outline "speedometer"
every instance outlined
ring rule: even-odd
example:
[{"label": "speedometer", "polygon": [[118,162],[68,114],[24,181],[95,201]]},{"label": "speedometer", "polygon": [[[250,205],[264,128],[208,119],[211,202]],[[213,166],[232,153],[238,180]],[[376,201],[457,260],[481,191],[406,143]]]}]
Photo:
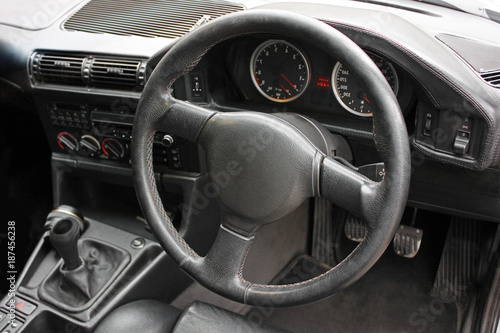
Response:
[{"label": "speedometer", "polygon": [[[353,75],[349,69],[339,62],[338,61],[332,73],[333,91],[335,96],[341,105],[348,111],[359,116],[372,116],[372,112],[369,98],[361,87],[357,80]],[[384,75],[395,95],[397,95],[399,87],[399,83],[397,75],[393,65],[380,57],[373,54],[368,54]]]},{"label": "speedometer", "polygon": [[269,40],[257,47],[252,56],[250,64],[250,72],[254,85],[261,94],[270,100],[283,103],[291,101],[299,97],[306,89],[310,80],[310,74],[308,61],[302,53],[294,46],[288,42],[281,40]]}]

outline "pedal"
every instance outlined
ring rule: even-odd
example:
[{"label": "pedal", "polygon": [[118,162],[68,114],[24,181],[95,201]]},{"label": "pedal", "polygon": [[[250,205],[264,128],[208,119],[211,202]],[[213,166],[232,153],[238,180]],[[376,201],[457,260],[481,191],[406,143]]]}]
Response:
[{"label": "pedal", "polygon": [[420,248],[421,243],[423,234],[423,230],[413,227],[401,224],[395,235],[393,241],[394,249],[395,253],[403,257],[407,258],[411,258],[415,257],[418,252]]},{"label": "pedal", "polygon": [[450,223],[447,237],[444,246],[440,262],[431,294],[432,297],[455,302],[459,305],[461,311],[465,311],[470,306],[472,299],[476,297],[475,288],[480,266],[479,260],[482,246],[481,228],[479,222],[471,219],[456,217],[452,217]]},{"label": "pedal", "polygon": [[346,220],[345,227],[345,234],[347,238],[353,241],[358,242],[362,242],[365,238],[367,230],[364,221],[363,221],[357,217],[351,214],[349,214]]}]

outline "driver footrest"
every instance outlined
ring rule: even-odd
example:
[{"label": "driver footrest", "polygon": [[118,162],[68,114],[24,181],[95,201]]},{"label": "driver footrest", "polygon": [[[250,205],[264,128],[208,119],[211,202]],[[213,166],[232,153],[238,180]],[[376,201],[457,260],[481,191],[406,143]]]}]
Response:
[{"label": "driver footrest", "polygon": [[345,225],[345,234],[347,238],[353,241],[358,242],[362,242],[364,239],[366,235],[367,230],[366,227],[365,222],[357,217],[351,214],[348,214]]},{"label": "driver footrest", "polygon": [[413,227],[405,225],[400,225],[394,237],[393,241],[394,249],[395,253],[402,257],[411,258],[415,257],[419,250],[422,239],[423,234],[423,230]]}]

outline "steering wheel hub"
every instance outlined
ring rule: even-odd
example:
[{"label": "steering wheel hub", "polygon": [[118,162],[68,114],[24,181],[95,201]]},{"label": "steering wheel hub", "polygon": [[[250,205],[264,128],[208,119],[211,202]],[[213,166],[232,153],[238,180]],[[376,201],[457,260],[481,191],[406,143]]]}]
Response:
[{"label": "steering wheel hub", "polygon": [[235,113],[217,113],[207,123],[199,138],[199,143],[207,153],[207,165],[212,186],[225,213],[231,216],[230,228],[246,235],[252,235],[259,225],[270,223],[291,212],[308,198],[318,194],[318,172],[322,157],[313,158],[318,152],[308,138],[291,124],[276,116],[260,113],[239,112]]}]

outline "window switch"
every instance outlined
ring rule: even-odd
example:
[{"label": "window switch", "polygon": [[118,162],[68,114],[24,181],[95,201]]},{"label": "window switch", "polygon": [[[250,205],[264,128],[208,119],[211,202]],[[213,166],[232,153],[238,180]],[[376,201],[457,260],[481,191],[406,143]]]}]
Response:
[{"label": "window switch", "polygon": [[425,136],[429,136],[431,135],[432,123],[432,115],[431,113],[427,113],[425,117],[424,127],[423,134]]},{"label": "window switch", "polygon": [[458,154],[463,155],[467,154],[469,149],[470,137],[470,132],[461,130],[458,130],[454,141],[453,147],[453,151]]}]

